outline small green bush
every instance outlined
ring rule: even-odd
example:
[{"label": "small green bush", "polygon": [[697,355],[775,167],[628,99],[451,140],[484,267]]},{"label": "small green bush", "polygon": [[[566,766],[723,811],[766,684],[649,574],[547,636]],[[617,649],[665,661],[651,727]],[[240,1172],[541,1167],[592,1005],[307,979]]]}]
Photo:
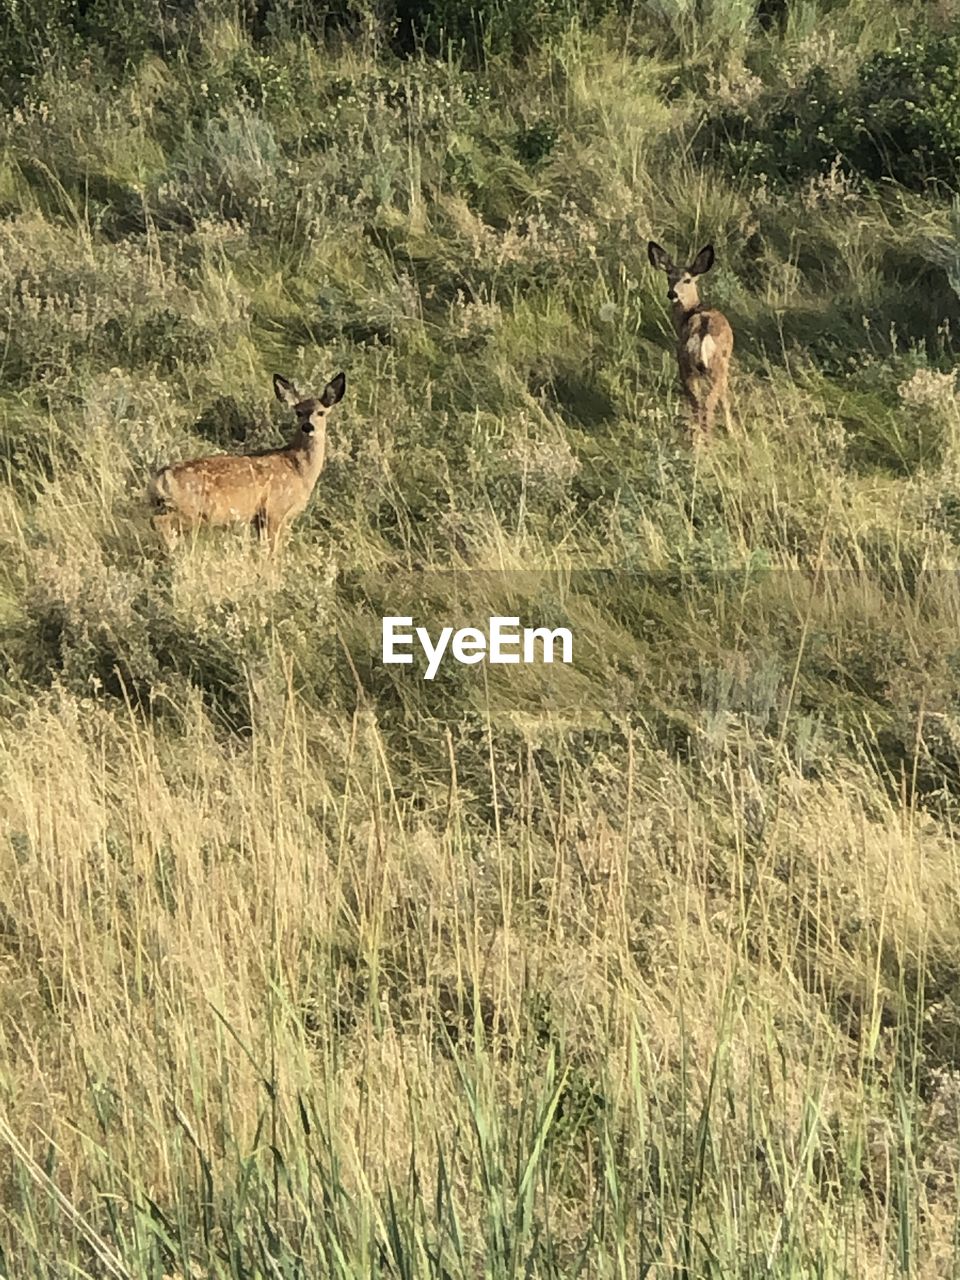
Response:
[{"label": "small green bush", "polygon": [[827,172],[839,160],[843,168],[872,181],[891,179],[908,188],[920,191],[933,182],[955,188],[960,177],[960,35],[924,35],[891,51],[873,54],[860,68],[852,85],[838,84],[824,67],[815,67],[788,97],[766,96],[758,110],[730,110],[719,116],[713,138],[731,171],[763,173],[783,185]]}]

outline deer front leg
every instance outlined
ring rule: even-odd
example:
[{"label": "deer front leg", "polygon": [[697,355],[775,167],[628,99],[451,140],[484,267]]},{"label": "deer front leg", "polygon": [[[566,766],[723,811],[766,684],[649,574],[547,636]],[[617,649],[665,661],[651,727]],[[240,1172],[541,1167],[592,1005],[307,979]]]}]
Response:
[{"label": "deer front leg", "polygon": [[257,514],[254,521],[261,547],[266,547],[270,553],[275,553],[288,523],[285,519],[273,517],[262,511]]},{"label": "deer front leg", "polygon": [[168,553],[173,550],[181,532],[181,523],[175,511],[163,514],[155,515],[151,522],[154,529],[161,539]]}]

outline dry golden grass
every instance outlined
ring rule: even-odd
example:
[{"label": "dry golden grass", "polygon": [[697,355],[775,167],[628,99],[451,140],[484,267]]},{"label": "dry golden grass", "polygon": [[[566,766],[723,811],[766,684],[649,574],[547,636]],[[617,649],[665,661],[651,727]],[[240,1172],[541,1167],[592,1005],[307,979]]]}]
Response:
[{"label": "dry golden grass", "polygon": [[[884,800],[866,770],[815,783],[786,768],[774,785],[760,786],[735,743],[720,746],[703,793],[690,792],[675,764],[638,738],[607,769],[626,768],[625,807],[616,826],[588,793],[548,796],[534,760],[519,761],[515,790],[528,801],[485,842],[465,837],[462,800],[452,788],[445,817],[426,821],[397,800],[384,744],[372,719],[360,715],[337,736],[290,697],[278,722],[234,749],[214,739],[199,701],[181,709],[189,731],[173,741],[91,701],[55,693],[37,702],[1,756],[0,806],[9,836],[3,875],[5,950],[0,1056],[9,1127],[38,1162],[54,1150],[55,1183],[78,1215],[97,1219],[99,1195],[109,1185],[122,1218],[138,1203],[175,1204],[189,1187],[231,1188],[248,1158],[269,1184],[264,1125],[286,1161],[277,1222],[313,1213],[300,1105],[314,1107],[344,1188],[372,1242],[390,1192],[405,1187],[415,1157],[425,1206],[436,1201],[436,1148],[442,1152],[471,1272],[482,1260],[492,1191],[484,1185],[484,1159],[506,1176],[532,1092],[559,1090],[537,1176],[550,1169],[549,1214],[555,1249],[572,1251],[600,1191],[595,1182],[615,1142],[622,1178],[660,1151],[657,1204],[664,1263],[683,1249],[683,1151],[701,1125],[707,1145],[694,1223],[715,1232],[718,1205],[733,1215],[711,1245],[731,1266],[744,1245],[735,1222],[745,1214],[758,1249],[786,1234],[796,1248],[855,1257],[855,1274],[880,1274],[898,1176],[911,1144],[878,1090],[902,1051],[888,1021],[902,981],[960,944],[957,846],[935,823]],[[925,1215],[921,1261],[947,1255],[953,1226],[942,1195],[955,1179],[949,1140],[935,1158],[937,1195]],[[642,1199],[625,1205],[620,1251],[636,1266]],[[40,1236],[49,1200],[39,1179],[32,1189]],[[847,1027],[825,1015],[840,1000],[850,1011]],[[760,852],[749,826],[767,818]],[[917,1009],[918,1030],[938,1012]]]}]

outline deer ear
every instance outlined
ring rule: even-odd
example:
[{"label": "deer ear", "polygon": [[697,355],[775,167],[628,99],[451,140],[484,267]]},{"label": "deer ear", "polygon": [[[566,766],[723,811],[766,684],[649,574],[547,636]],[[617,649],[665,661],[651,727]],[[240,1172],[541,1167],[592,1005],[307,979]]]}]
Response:
[{"label": "deer ear", "polygon": [[711,243],[701,249],[694,260],[689,269],[690,274],[696,276],[704,273],[710,269],[714,263],[715,257],[714,249]]},{"label": "deer ear", "polygon": [[653,267],[666,271],[671,268],[672,262],[669,256],[661,246],[652,240],[648,242],[647,250],[649,261]]},{"label": "deer ear", "polygon": [[342,398],[345,392],[345,373],[341,372],[327,384],[320,398],[320,402],[323,407],[328,408],[339,402]]},{"label": "deer ear", "polygon": [[292,407],[299,403],[301,398],[292,383],[281,375],[276,373],[273,376],[274,389],[277,399],[286,404]]}]

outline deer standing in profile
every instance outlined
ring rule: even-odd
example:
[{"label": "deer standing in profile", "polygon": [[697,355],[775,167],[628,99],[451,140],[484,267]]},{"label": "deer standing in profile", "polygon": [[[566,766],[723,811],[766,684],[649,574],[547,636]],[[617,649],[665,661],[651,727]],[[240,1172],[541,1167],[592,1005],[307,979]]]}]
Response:
[{"label": "deer standing in profile", "polygon": [[711,243],[702,248],[688,268],[677,267],[663,248],[652,240],[648,244],[648,256],[652,265],[666,273],[669,287],[667,296],[672,304],[673,319],[677,334],[677,356],[682,387],[698,426],[706,434],[710,433],[717,403],[722,402],[727,429],[731,427],[728,395],[728,370],[734,343],[733,329],[722,312],[704,306],[699,299],[697,278],[711,268],[716,258]]},{"label": "deer standing in profile", "polygon": [[326,415],[345,395],[345,374],[341,372],[326,385],[319,398],[303,398],[292,383],[277,373],[273,378],[276,397],[294,411],[298,424],[297,433],[286,447],[245,455],[215,455],[174,464],[158,471],[149,483],[149,498],[161,512],[153,517],[154,527],[170,548],[184,529],[203,524],[219,526],[242,523],[255,526],[261,538],[275,547],[281,533],[304,510],[324,465],[326,442]]}]

